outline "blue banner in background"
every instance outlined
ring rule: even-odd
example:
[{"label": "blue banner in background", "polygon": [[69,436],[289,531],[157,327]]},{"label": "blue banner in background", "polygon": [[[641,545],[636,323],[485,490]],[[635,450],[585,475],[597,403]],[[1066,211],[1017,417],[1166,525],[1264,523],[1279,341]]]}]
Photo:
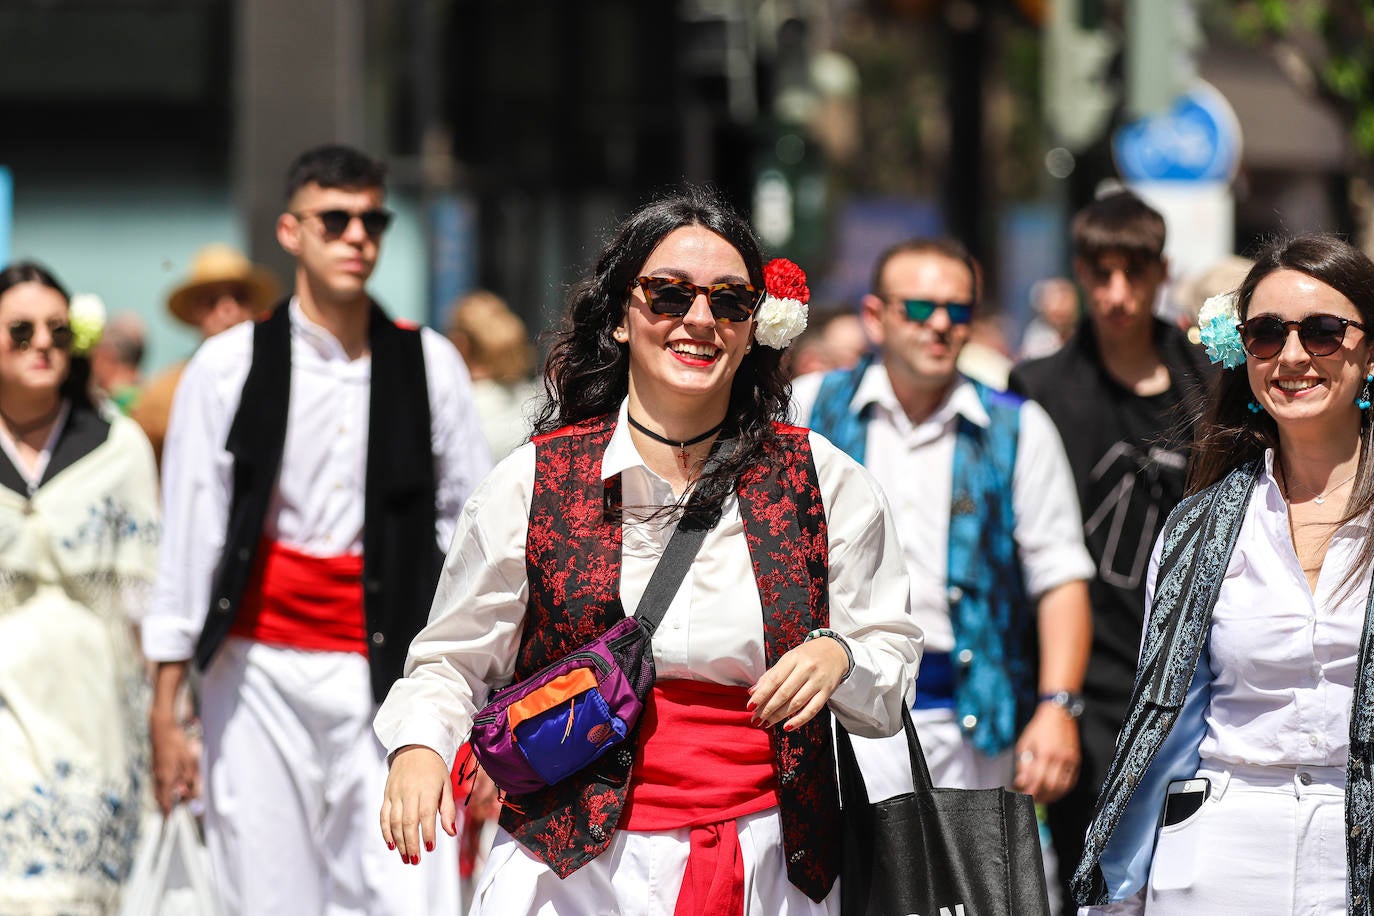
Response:
[{"label": "blue banner in background", "polygon": [[447,328],[449,308],[459,296],[472,290],[477,283],[477,213],[475,204],[466,196],[455,192],[438,196],[432,203],[429,215],[431,221],[432,241],[431,295],[429,315],[429,325],[443,333]]},{"label": "blue banner in background", "polygon": [[0,266],[9,265],[11,258],[11,249],[13,214],[13,181],[12,174],[8,168],[0,166]]}]

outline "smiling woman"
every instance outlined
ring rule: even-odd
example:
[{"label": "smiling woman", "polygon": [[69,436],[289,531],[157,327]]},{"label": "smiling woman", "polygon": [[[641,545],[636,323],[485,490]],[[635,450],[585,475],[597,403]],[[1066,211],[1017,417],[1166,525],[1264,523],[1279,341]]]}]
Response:
[{"label": "smiling woman", "polygon": [[[586,279],[575,287],[545,373],[550,396],[532,441],[499,464],[467,505],[441,580],[429,625],[412,644],[406,672],[378,712],[376,731],[394,758],[381,813],[382,836],[409,862],[430,846],[436,813],[451,831],[454,809],[447,771],[490,692],[571,659],[628,615],[662,618],[649,642],[656,677],[639,720],[618,748],[540,789],[505,797],[498,836],[475,894],[474,913],[646,912],[675,904],[679,913],[838,913],[838,799],[831,746],[831,713],[855,734],[893,734],[914,675],[922,640],[908,613],[908,582],[895,531],[875,482],[855,463],[815,433],[783,425],[788,389],[779,365],[781,350],[799,328],[806,292],[799,268],[766,270],[749,224],[709,193],[693,189],[640,208],[624,222]],[[677,590],[657,590],[656,569],[680,530],[701,538]],[[772,308],[776,333],[758,337],[757,315]],[[575,698],[567,704],[567,730],[587,703]]]},{"label": "smiling woman", "polygon": [[[1371,514],[1374,510],[1374,346],[1365,329],[1374,326],[1374,263],[1352,246],[1331,236],[1304,236],[1274,245],[1261,255],[1235,294],[1234,306],[1214,303],[1209,354],[1224,366],[1191,467],[1192,495],[1178,506],[1156,544],[1147,596],[1149,615],[1135,704],[1122,733],[1074,887],[1080,900],[1116,913],[1274,912],[1275,901],[1301,900],[1304,913],[1370,914],[1368,894],[1374,851],[1361,829],[1374,815],[1369,783],[1374,746],[1349,739],[1374,731],[1374,663],[1371,659]],[[1227,335],[1233,329],[1245,350],[1242,370]]]}]

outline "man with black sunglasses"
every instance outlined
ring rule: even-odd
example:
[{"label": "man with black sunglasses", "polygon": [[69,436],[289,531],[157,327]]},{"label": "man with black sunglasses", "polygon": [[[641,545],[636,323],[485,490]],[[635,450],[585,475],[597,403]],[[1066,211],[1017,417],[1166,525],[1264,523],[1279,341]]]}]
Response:
[{"label": "man with black sunglasses", "polygon": [[427,618],[440,566],[462,505],[490,465],[462,359],[441,334],[394,323],[367,293],[387,223],[383,165],[348,147],[326,146],[303,152],[290,169],[277,240],[297,260],[292,294],[263,321],[238,324],[204,343],[184,373],[173,409],[164,460],[164,535],[155,600],[143,627],[144,654],[158,664],[151,721],[156,796],[164,811],[197,791],[196,768],[172,708],[192,660],[201,672],[206,830],[222,912],[229,916],[330,912],[375,916],[458,911],[457,844],[441,836],[449,867],[408,870],[378,841],[374,802],[386,778],[385,753],[371,729],[376,705],[401,673],[408,646]]},{"label": "man with black sunglasses", "polygon": [[[926,639],[913,715],[936,785],[975,788],[1012,785],[1047,802],[1065,793],[1077,777],[1078,755],[1075,721],[1090,636],[1086,580],[1091,574],[1070,472],[1055,428],[1039,406],[984,386],[960,374],[955,366],[979,306],[979,267],[962,245],[947,239],[915,239],[892,247],[879,259],[862,314],[866,332],[878,349],[878,360],[864,360],[856,369],[801,377],[794,382],[794,415],[864,463],[882,485],[893,508],[912,580],[912,606]],[[872,799],[912,790],[905,738],[894,739],[854,741]]]},{"label": "man with black sunglasses", "polygon": [[1090,585],[1093,616],[1093,644],[1084,685],[1084,710],[1080,723],[1083,751],[1082,777],[1074,791],[1048,809],[1059,868],[1065,915],[1076,911],[1067,887],[1082,852],[1083,839],[1129,703],[1143,627],[1145,579],[1150,551],[1165,518],[1184,493],[1189,441],[1189,407],[1203,395],[1211,370],[1201,347],[1190,345],[1182,332],[1154,316],[1155,299],[1167,276],[1164,218],[1129,191],[1118,191],[1093,202],[1078,213],[1071,227],[1075,275],[1088,309],[1072,338],[1055,354],[1021,364],[1013,372],[1010,387],[1039,401],[1059,428],[1072,467],[1083,514],[1083,532],[1097,569]]}]

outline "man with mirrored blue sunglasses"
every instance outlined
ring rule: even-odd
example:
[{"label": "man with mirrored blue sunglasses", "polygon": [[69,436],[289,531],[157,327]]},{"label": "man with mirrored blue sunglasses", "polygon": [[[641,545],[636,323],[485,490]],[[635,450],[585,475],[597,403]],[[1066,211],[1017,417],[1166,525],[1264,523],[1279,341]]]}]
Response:
[{"label": "man with mirrored blue sunglasses", "polygon": [[[1090,638],[1086,580],[1092,575],[1070,470],[1054,426],[1039,406],[971,380],[956,368],[979,305],[980,269],[962,245],[949,239],[915,239],[894,246],[880,257],[861,317],[879,355],[852,370],[800,377],[794,384],[794,418],[822,433],[867,466],[882,485],[892,505],[912,581],[912,606],[927,639],[913,715],[936,785],[974,788],[1013,786],[1047,802],[1065,793],[1077,778],[1078,744],[1075,718]],[[912,790],[905,738],[854,742],[874,800]]]}]

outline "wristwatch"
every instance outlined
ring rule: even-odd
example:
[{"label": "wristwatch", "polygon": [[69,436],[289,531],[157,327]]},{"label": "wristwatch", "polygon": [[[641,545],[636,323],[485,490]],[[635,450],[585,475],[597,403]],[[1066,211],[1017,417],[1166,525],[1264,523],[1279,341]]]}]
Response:
[{"label": "wristwatch", "polygon": [[1085,707],[1085,702],[1082,694],[1077,693],[1066,690],[1062,690],[1057,692],[1040,695],[1039,700],[1043,703],[1048,702],[1061,707],[1070,718],[1077,719],[1082,715]]}]

